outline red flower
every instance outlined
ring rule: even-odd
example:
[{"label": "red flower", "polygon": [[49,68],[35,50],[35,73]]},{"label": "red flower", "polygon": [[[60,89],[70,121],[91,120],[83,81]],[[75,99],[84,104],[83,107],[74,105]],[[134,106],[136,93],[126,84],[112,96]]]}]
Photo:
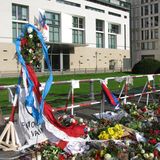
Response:
[{"label": "red flower", "polygon": [[150,129],[149,132],[152,136],[154,134],[154,130],[152,129]]},{"label": "red flower", "polygon": [[21,41],[21,46],[24,46],[28,44],[28,42],[26,38],[22,38]]},{"label": "red flower", "polygon": [[100,156],[100,152],[97,152],[95,156],[95,160],[100,160],[101,159]]},{"label": "red flower", "polygon": [[160,107],[154,112],[159,115],[160,113]]},{"label": "red flower", "polygon": [[157,140],[155,139],[151,139],[147,141],[151,144],[156,144],[157,142]]},{"label": "red flower", "polygon": [[74,116],[73,115],[69,115],[70,118],[74,118]]},{"label": "red flower", "polygon": [[146,106],[142,108],[141,107],[142,112],[146,112],[148,110]]},{"label": "red flower", "polygon": [[63,154],[59,154],[59,158],[58,156],[59,160],[65,160],[65,156]]},{"label": "red flower", "polygon": [[160,133],[160,130],[154,130],[154,134],[157,135]]},{"label": "red flower", "polygon": [[156,149],[154,149],[154,153],[153,151],[154,157],[158,157],[159,153],[160,152]]}]

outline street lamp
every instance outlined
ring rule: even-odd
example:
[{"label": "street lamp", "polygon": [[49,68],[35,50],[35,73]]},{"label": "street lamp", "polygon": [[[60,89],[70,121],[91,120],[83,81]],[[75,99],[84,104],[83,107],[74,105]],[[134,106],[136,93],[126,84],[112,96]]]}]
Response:
[{"label": "street lamp", "polygon": [[96,59],[95,58],[96,62],[96,72],[98,68],[98,60],[97,62],[98,58],[97,60],[98,56],[98,53],[100,55],[102,53],[95,52],[95,56],[94,56]]},{"label": "street lamp", "polygon": [[78,64],[79,62],[79,71],[81,68],[81,64],[83,64],[81,60],[81,58],[84,56],[80,56],[79,59]]},{"label": "street lamp", "polygon": [[79,59],[79,70],[80,72],[80,67],[81,61]]},{"label": "street lamp", "polygon": [[95,52],[96,64],[96,72],[97,70],[97,56],[98,52]]}]

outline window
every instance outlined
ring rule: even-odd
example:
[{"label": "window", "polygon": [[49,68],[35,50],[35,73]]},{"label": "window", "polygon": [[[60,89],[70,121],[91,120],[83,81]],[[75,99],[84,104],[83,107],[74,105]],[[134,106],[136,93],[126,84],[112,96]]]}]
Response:
[{"label": "window", "polygon": [[154,29],[154,38],[157,39],[159,38],[159,34],[158,29]]},{"label": "window", "polygon": [[102,20],[96,20],[96,47],[99,48],[103,48],[104,46],[104,21]]},{"label": "window", "polygon": [[148,15],[148,5],[147,5],[145,6],[144,7],[144,15]]},{"label": "window", "polygon": [[117,36],[115,35],[109,34],[108,37],[108,48],[111,48],[116,49],[117,47]]},{"label": "window", "polygon": [[56,13],[48,12],[44,13],[46,14],[46,22],[49,27],[49,41],[52,42],[60,42],[60,15]]},{"label": "window", "polygon": [[100,9],[88,6],[85,6],[85,10],[86,9],[98,12],[105,13],[105,11]]},{"label": "window", "polygon": [[141,40],[144,40],[144,33],[142,29],[141,34]]},{"label": "window", "polygon": [[159,20],[158,21],[158,16],[155,16],[154,19],[154,26],[158,26]]},{"label": "window", "polygon": [[14,4],[12,6],[12,20],[15,20],[28,21],[29,17],[28,19],[28,8],[29,7],[20,5]]},{"label": "window", "polygon": [[121,15],[113,12],[108,12],[109,15],[118,16],[116,17],[121,17]]},{"label": "window", "polygon": [[154,6],[154,13],[157,14],[158,12],[158,3],[155,3]]},{"label": "window", "polygon": [[150,7],[150,14],[153,14],[153,4],[151,4]]},{"label": "window", "polygon": [[141,4],[149,3],[148,2],[148,0],[141,0]]},{"label": "window", "polygon": [[115,69],[116,61],[117,60],[112,59],[110,60],[109,61],[109,70],[114,70]]},{"label": "window", "polygon": [[151,33],[151,39],[158,39],[159,35],[158,37],[159,32],[158,34],[158,29],[152,29],[150,33]]},{"label": "window", "polygon": [[96,36],[96,47],[99,48],[103,48],[104,47],[103,38],[104,34],[102,33],[98,33],[97,31]]},{"label": "window", "polygon": [[150,26],[153,27],[153,17],[150,17]]},{"label": "window", "polygon": [[120,24],[113,24],[109,23],[108,26],[108,32],[111,33],[120,34],[121,30],[121,28]]},{"label": "window", "polygon": [[104,29],[104,21],[100,20],[96,20],[96,31],[103,31]]},{"label": "window", "polygon": [[68,5],[77,7],[81,7],[81,5],[77,3],[72,2],[64,0],[56,0],[57,2],[62,3]]},{"label": "window", "polygon": [[73,19],[73,27],[76,28],[84,28],[84,22],[83,18],[77,17],[73,17],[72,21]]},{"label": "window", "polygon": [[143,28],[144,27],[143,22],[143,17],[141,20],[141,28]]},{"label": "window", "polygon": [[79,30],[74,30],[73,28],[72,33],[73,41],[72,39],[73,43],[83,44],[84,43],[83,39],[84,39],[83,35],[83,31]]},{"label": "window", "polygon": [[152,29],[150,32],[151,36],[151,39],[154,39],[154,33]]},{"label": "window", "polygon": [[142,54],[141,59],[155,59],[155,56],[153,55],[143,55]]},{"label": "window", "polygon": [[149,26],[149,18],[144,18],[145,29],[146,28],[150,27]]},{"label": "window", "polygon": [[28,6],[24,6],[16,4],[12,4],[12,34],[13,42],[15,42],[16,38],[21,34],[23,26],[27,23],[28,23],[29,18],[28,14],[29,16],[28,10]]},{"label": "window", "polygon": [[151,42],[142,42],[141,45],[141,49],[144,50],[155,50],[156,48],[155,41]]},{"label": "window", "polygon": [[149,30],[145,30],[144,33],[145,35],[144,36],[145,40],[148,40],[149,38]]},{"label": "window", "polygon": [[82,44],[84,43],[84,19],[81,17],[74,17],[73,15],[72,20],[72,28],[73,26],[72,33],[72,41],[73,43]]},{"label": "window", "polygon": [[144,14],[143,5],[141,8],[141,16],[145,15]]}]

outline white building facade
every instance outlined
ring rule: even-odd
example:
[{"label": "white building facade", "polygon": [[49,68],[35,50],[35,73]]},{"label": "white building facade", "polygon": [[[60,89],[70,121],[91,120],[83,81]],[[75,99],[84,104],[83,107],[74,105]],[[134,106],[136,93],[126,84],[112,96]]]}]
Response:
[{"label": "white building facade", "polygon": [[[53,71],[54,70],[66,70],[90,68],[90,69],[107,68],[105,69],[123,68],[123,61],[130,59],[130,4],[123,0],[96,0],[98,1],[90,0],[34,0],[36,1],[28,0],[7,0],[0,5],[1,14],[0,19],[1,23],[0,28],[0,49],[1,53],[0,64],[0,72],[19,72],[19,67],[15,58],[14,60],[15,49],[15,45],[14,43],[18,35],[20,34],[24,24],[29,23],[35,24],[35,17],[37,17],[39,8],[45,10],[46,22],[49,27],[49,42],[46,43],[49,45],[49,56]],[[43,64],[42,71],[47,69],[44,62]]]},{"label": "white building facade", "polygon": [[131,33],[131,37],[132,51],[131,55],[132,59],[132,66],[134,66],[134,64],[145,58],[149,58],[153,59],[160,60],[160,1],[158,0],[132,0],[131,2],[132,6],[131,13],[131,28],[132,26]]}]

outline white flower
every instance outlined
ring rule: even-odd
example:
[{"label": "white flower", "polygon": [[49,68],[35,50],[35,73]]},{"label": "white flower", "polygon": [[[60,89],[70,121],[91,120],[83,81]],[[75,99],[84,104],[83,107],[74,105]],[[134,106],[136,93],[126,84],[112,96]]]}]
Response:
[{"label": "white flower", "polygon": [[90,130],[89,126],[87,129],[88,133]]},{"label": "white flower", "polygon": [[141,151],[141,154],[144,154],[145,152],[145,150],[143,148]]},{"label": "white flower", "polygon": [[108,160],[112,157],[111,154],[108,153],[104,155],[104,159],[107,160]]},{"label": "white flower", "polygon": [[154,154],[153,153],[149,153],[149,157],[152,158],[154,158]]},{"label": "white flower", "polygon": [[66,119],[67,117],[67,115],[63,115],[63,119]]},{"label": "white flower", "polygon": [[81,123],[83,123],[83,118],[80,118],[79,121]]},{"label": "white flower", "polygon": [[71,118],[70,121],[71,123],[75,123],[75,119]]},{"label": "white flower", "polygon": [[89,126],[88,128],[87,126],[85,129],[84,127],[84,132],[89,132],[90,130]]},{"label": "white flower", "polygon": [[127,139],[126,141],[126,146],[129,146],[130,144],[130,143]]},{"label": "white flower", "polygon": [[36,56],[34,56],[33,59],[36,59]]},{"label": "white flower", "polygon": [[33,31],[32,27],[28,27],[27,30],[27,31],[29,34],[33,32]]},{"label": "white flower", "polygon": [[148,153],[144,153],[146,154],[143,154],[144,158],[148,159],[149,157]]},{"label": "white flower", "polygon": [[32,39],[33,37],[33,35],[31,34],[29,34],[29,38]]},{"label": "white flower", "polygon": [[34,51],[31,49],[29,49],[29,53],[32,53]]}]

